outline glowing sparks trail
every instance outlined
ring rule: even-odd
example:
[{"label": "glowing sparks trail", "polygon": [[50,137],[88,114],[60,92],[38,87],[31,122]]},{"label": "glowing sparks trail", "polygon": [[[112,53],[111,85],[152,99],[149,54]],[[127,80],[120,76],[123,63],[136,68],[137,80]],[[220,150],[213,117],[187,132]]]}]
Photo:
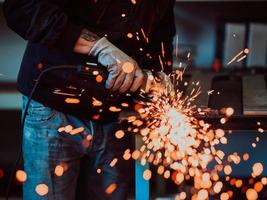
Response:
[{"label": "glowing sparks trail", "polygon": [[165,43],[161,42],[161,50],[163,52],[161,52],[164,59],[165,55],[165,49],[164,44]]},{"label": "glowing sparks trail", "polygon": [[[231,179],[232,167],[233,164],[238,165],[241,161],[241,157],[245,162],[250,158],[247,153],[242,156],[238,155],[236,152],[227,156],[222,150],[215,149],[218,144],[227,144],[226,132],[221,129],[213,129],[211,125],[202,120],[198,120],[195,116],[209,111],[207,110],[198,108],[193,102],[201,93],[199,82],[191,83],[196,87],[192,89],[189,96],[185,96],[182,91],[177,90],[174,95],[170,95],[166,92],[161,96],[154,96],[151,102],[139,102],[135,110],[139,113],[140,117],[132,116],[128,117],[128,122],[132,125],[127,129],[141,135],[143,144],[140,148],[135,150],[130,154],[130,150],[126,150],[123,156],[124,160],[128,160],[132,157],[135,160],[140,160],[141,166],[149,163],[157,166],[157,173],[167,179],[170,178],[178,185],[189,179],[194,180],[194,190],[197,191],[192,197],[192,199],[207,199],[209,195],[219,194],[220,199],[229,199],[234,195],[232,191],[223,191],[224,186],[220,179],[219,173],[223,172],[226,176],[225,180],[230,182],[237,188],[241,188],[243,184],[242,180],[236,180]],[[224,116],[221,119],[221,124],[225,124],[234,113],[234,109],[230,107],[220,109],[220,113]],[[255,163],[252,169],[252,176],[256,177],[261,175],[263,171],[263,165],[260,163]],[[246,190],[249,197],[258,195],[258,191],[262,191],[261,186],[258,182],[257,189]],[[182,81],[183,69],[175,73],[176,77],[175,81]],[[152,175],[152,171],[146,170],[143,175],[144,180],[149,180]],[[213,161],[217,164],[211,169],[206,167]],[[122,137],[120,132],[115,134],[118,139]],[[210,96],[214,91],[207,91]],[[265,132],[260,127],[258,132]],[[181,197],[186,198],[184,194]],[[256,123],[260,126],[262,124]]]},{"label": "glowing sparks trail", "polygon": [[249,53],[249,49],[247,48],[245,48],[245,49],[241,51],[230,60],[227,64],[228,65],[229,65],[235,62],[239,62],[246,58],[248,53]]},{"label": "glowing sparks trail", "polygon": [[[182,98],[182,93],[178,93],[174,98],[156,98],[152,103],[147,103],[147,107],[138,110],[142,118],[146,128],[141,129],[139,133],[143,136],[144,146],[140,149],[141,155],[141,163],[145,164],[148,160],[149,161],[156,165],[162,164],[174,170],[178,170],[184,173],[188,172],[189,170],[193,171],[192,174],[201,174],[201,171],[206,169],[207,165],[213,158],[216,155],[217,151],[208,151],[208,149],[215,149],[213,145],[217,144],[212,139],[219,139],[222,137],[216,135],[214,130],[210,129],[210,125],[203,122],[204,121],[199,122],[193,115],[196,111],[192,101],[200,94],[199,89],[191,91],[191,97]],[[178,182],[179,184],[183,182],[183,178],[178,178]],[[148,159],[152,157],[154,159]]]},{"label": "glowing sparks trail", "polygon": [[147,43],[149,43],[149,39],[146,35],[143,29],[144,28],[141,28],[141,32],[143,36]]}]

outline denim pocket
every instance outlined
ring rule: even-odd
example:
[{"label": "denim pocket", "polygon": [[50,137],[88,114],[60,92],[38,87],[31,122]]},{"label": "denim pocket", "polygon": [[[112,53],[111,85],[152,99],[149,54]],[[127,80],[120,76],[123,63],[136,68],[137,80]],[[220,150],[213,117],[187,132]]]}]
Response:
[{"label": "denim pocket", "polygon": [[[51,119],[56,115],[56,111],[55,110],[40,103],[36,101],[32,100],[31,101],[27,110],[27,115],[26,120],[27,123],[36,123],[45,122]],[[23,99],[23,113],[26,111],[26,110],[25,110],[28,99],[28,98],[24,96]]]}]

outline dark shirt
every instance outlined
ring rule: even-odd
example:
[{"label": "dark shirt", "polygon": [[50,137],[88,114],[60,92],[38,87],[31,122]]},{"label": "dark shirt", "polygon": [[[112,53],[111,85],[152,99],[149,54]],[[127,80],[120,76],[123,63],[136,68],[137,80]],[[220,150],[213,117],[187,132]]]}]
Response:
[{"label": "dark shirt", "polygon": [[[3,7],[8,26],[23,38],[28,41],[27,47],[22,61],[17,83],[18,89],[23,94],[28,96],[33,86],[35,80],[42,70],[52,66],[67,64],[84,64],[94,58],[72,52],[73,48],[81,33],[81,30],[85,28],[95,33],[101,37],[106,35],[108,40],[132,57],[137,61],[141,68],[158,70],[162,69],[162,64],[166,72],[170,72],[172,65],[172,39],[175,33],[174,16],[173,14],[174,0],[137,0],[135,5],[129,0],[45,0],[6,0]],[[145,36],[150,40],[148,44],[141,30],[145,33]],[[162,54],[162,41],[164,48],[164,57]],[[127,37],[128,32],[132,34],[132,38]],[[163,63],[159,62],[159,54]]]}]

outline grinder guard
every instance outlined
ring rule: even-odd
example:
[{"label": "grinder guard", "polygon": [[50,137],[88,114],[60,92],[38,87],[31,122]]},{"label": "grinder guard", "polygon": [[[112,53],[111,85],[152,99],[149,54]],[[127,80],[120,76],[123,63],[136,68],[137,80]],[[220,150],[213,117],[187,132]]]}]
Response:
[{"label": "grinder guard", "polygon": [[[33,94],[32,99],[40,102],[56,110],[82,118],[88,118],[94,120],[109,120],[117,118],[118,114],[108,110],[110,106],[120,107],[121,97],[119,94],[110,94],[109,90],[105,88],[105,81],[108,75],[108,72],[106,68],[93,63],[87,65],[73,66],[66,66],[65,70],[63,65],[61,69],[54,68],[41,75],[40,80],[36,83],[37,86]],[[92,105],[95,100],[99,101],[103,105]],[[98,75],[101,81],[96,81]],[[76,102],[67,103],[68,100]]]}]

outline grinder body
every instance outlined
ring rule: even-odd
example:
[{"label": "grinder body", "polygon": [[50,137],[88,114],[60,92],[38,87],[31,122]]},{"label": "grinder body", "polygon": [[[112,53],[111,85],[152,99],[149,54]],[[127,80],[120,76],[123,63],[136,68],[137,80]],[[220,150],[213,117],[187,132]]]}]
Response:
[{"label": "grinder body", "polygon": [[89,118],[93,120],[109,120],[117,117],[116,112],[110,112],[109,109],[111,106],[116,107],[120,107],[121,95],[115,94],[111,94],[110,91],[105,88],[105,81],[108,75],[108,72],[106,68],[90,62],[89,64],[85,65],[74,66],[71,68],[54,69],[50,70],[42,75],[32,97],[32,99],[36,100],[56,110],[82,118]]}]

